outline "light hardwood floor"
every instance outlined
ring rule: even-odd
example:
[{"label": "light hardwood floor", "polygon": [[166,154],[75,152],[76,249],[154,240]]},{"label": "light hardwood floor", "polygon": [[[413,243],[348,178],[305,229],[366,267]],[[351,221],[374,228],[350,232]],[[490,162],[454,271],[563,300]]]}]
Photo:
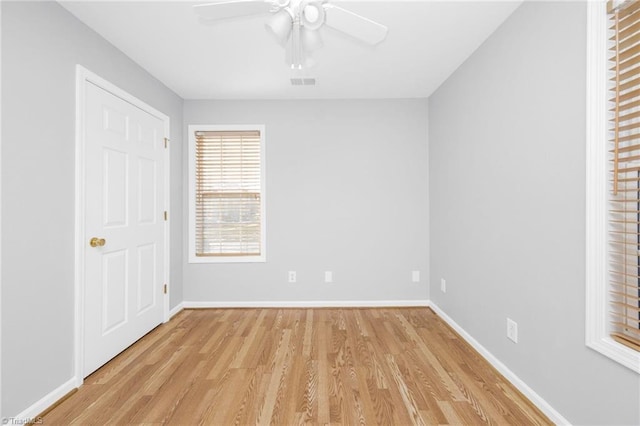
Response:
[{"label": "light hardwood floor", "polygon": [[168,323],[157,328],[86,379],[82,388],[44,415],[43,424],[132,424],[211,425],[378,424],[404,425],[467,424],[553,424],[428,308],[385,308],[381,309],[231,309],[185,310]]}]

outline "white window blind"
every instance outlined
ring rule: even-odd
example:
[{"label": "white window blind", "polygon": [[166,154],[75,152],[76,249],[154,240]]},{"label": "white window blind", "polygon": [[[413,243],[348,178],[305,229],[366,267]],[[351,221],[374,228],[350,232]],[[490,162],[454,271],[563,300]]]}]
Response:
[{"label": "white window blind", "polygon": [[610,66],[611,80],[610,91],[611,117],[610,140],[612,157],[609,208],[609,303],[611,323],[610,327],[612,339],[640,352],[640,2],[636,1],[618,2],[608,1],[608,9],[610,37]]},{"label": "white window blind", "polygon": [[262,169],[261,136],[260,131],[194,131],[195,148],[195,257],[219,257],[260,256],[263,252],[262,205]]}]

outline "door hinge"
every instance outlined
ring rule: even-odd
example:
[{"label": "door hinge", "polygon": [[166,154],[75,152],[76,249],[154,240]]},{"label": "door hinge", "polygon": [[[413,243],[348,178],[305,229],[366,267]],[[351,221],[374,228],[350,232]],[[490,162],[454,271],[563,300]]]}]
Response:
[{"label": "door hinge", "polygon": [[164,284],[163,288],[164,294],[167,294],[168,289],[167,288],[167,284]]},{"label": "door hinge", "polygon": [[167,221],[168,219],[168,212],[166,211],[164,211],[164,220]]},{"label": "door hinge", "polygon": [[167,148],[168,146],[169,139],[165,137],[164,140],[164,148]]}]

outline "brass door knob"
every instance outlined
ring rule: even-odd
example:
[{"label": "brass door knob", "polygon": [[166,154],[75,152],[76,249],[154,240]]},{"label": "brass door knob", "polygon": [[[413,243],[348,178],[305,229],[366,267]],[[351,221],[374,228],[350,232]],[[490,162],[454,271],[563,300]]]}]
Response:
[{"label": "brass door knob", "polygon": [[90,246],[93,247],[101,247],[105,245],[106,241],[104,238],[100,238],[94,237],[90,239]]}]

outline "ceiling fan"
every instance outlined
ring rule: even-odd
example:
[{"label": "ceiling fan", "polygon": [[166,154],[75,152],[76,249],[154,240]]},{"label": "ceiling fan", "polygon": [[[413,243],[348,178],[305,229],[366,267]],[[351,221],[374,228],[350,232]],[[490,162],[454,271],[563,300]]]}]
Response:
[{"label": "ceiling fan", "polygon": [[377,45],[386,38],[388,30],[386,26],[330,3],[326,0],[221,0],[205,4],[195,5],[194,10],[200,17],[200,21],[205,24],[214,24],[222,20],[271,13],[272,16],[265,27],[286,50],[286,62],[293,69],[301,70],[314,64],[311,53],[324,45],[319,30],[325,25],[348,35],[368,45]]}]

